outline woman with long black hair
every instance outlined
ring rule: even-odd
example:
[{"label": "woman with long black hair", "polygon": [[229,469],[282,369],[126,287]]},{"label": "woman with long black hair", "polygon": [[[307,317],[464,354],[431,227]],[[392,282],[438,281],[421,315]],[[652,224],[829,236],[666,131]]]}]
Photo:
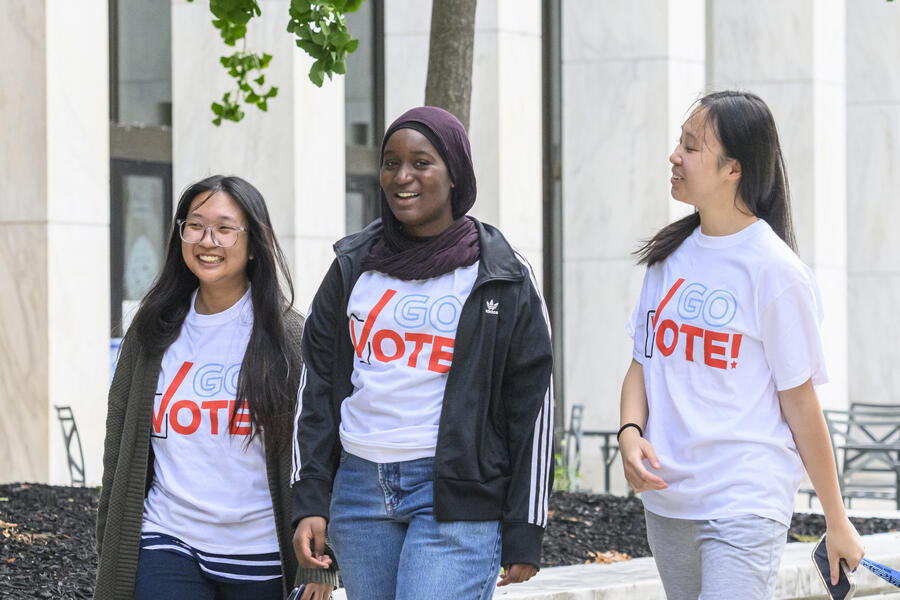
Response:
[{"label": "woman with long black hair", "polygon": [[285,260],[274,233],[263,197],[251,184],[237,177],[212,176],[188,187],[178,201],[163,270],[143,301],[124,338],[109,395],[103,476],[97,528],[98,571],[95,593],[96,599],[227,599],[250,598],[280,600],[294,583],[309,582],[302,600],[325,600],[338,581],[334,570],[298,569],[291,547],[290,484],[292,410],[300,379],[299,343],[304,319],[291,308],[293,291]]},{"label": "woman with long black hair", "polygon": [[466,131],[453,115],[436,107],[419,107],[400,116],[386,132],[381,150],[382,217],[361,232],[335,243],[336,258],[314,298],[303,337],[304,374],[298,414],[293,495],[294,517],[298,522],[294,542],[300,563],[309,567],[328,565],[321,557],[327,525],[349,600],[491,599],[501,565],[506,568],[499,585],[527,580],[538,570],[552,471],[551,347],[546,312],[530,266],[495,229],[466,215],[476,199],[476,183]]},{"label": "woman with long black hair", "polygon": [[799,484],[805,468],[823,506],[827,528],[827,545],[833,584],[837,581],[839,559],[854,569],[864,554],[860,538],[845,514],[826,424],[813,386],[827,381],[820,327],[821,301],[813,273],[795,254],[787,178],[775,123],[769,108],[756,94],[726,90],[704,96],[684,124],[672,156],[671,196],[694,207],[697,211],[663,228],[639,250],[640,262],[647,265],[642,291],[628,327],[633,339],[633,357],[622,387],[619,441],[626,479],[643,500],[650,546],[669,600],[771,599]]}]

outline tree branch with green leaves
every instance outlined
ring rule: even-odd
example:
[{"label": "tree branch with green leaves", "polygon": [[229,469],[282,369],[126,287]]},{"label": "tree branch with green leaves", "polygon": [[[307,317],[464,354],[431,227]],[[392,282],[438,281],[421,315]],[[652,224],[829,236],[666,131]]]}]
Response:
[{"label": "tree branch with green leaves", "polygon": [[[235,46],[241,41],[241,49],[230,55],[221,57],[220,62],[235,83],[235,88],[225,93],[220,101],[212,103],[211,108],[214,115],[213,124],[219,126],[223,120],[238,122],[244,118],[243,104],[254,105],[262,111],[268,111],[268,100],[277,96],[278,88],[273,86],[266,87],[265,70],[273,56],[247,49],[247,25],[254,18],[262,15],[258,0],[209,0],[209,8],[214,18],[212,22],[226,45]],[[363,0],[291,0],[287,30],[296,36],[296,44],[315,60],[309,72],[309,78],[317,87],[321,87],[326,76],[331,80],[334,74],[345,74],[346,55],[357,49],[359,41],[351,36],[346,27],[345,13],[357,11]]]},{"label": "tree branch with green leaves", "polygon": [[334,73],[345,74],[346,70],[345,63],[346,55],[355,51],[359,43],[359,39],[353,39],[347,29],[344,14],[358,9],[363,0],[338,0],[330,2],[311,2],[307,0],[292,0],[289,12],[291,20],[286,28],[297,37],[296,44],[315,60],[309,72],[309,78],[318,87],[322,86],[326,75],[331,79]]}]

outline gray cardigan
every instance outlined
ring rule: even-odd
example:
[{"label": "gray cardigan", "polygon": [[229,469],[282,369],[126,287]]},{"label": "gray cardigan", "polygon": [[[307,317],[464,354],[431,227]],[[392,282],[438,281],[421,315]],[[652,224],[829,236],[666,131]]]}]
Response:
[{"label": "gray cardigan", "polygon": [[[103,464],[104,470],[98,511],[96,544],[99,561],[94,596],[96,600],[132,599],[138,558],[144,503],[152,478],[150,431],[153,406],[163,354],[148,356],[132,336],[125,337],[109,394]],[[266,467],[276,526],[285,592],[290,584],[317,582],[338,586],[336,564],[330,570],[298,568],[292,544],[290,471],[291,467],[291,438],[293,431],[293,410],[279,417],[276,426],[266,430],[284,432],[266,442]],[[288,338],[299,348],[304,319],[296,312],[291,311],[284,317]],[[299,389],[299,379],[294,387]]]}]

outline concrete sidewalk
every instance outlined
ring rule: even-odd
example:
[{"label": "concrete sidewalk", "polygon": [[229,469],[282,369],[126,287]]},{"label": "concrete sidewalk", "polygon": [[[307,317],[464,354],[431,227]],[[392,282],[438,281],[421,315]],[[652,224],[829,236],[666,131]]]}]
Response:
[{"label": "concrete sidewalk", "polygon": [[[640,558],[608,565],[582,565],[546,568],[528,582],[498,589],[494,598],[524,600],[666,600],[653,558]],[[813,544],[789,543],[786,548],[779,572],[775,598],[779,600],[809,600],[825,598],[824,589],[813,568],[811,558]],[[872,559],[900,571],[900,533],[888,533],[864,536],[866,555]],[[881,600],[900,600],[900,591],[861,567],[854,576],[857,587],[856,598],[877,598]],[[334,593],[334,600],[347,600],[342,589]],[[735,600],[740,600],[739,590],[736,590]]]},{"label": "concrete sidewalk", "polygon": [[[532,581],[498,590],[494,598],[525,600],[665,600],[665,595],[652,558],[642,558],[609,565],[583,565],[543,569]],[[786,547],[780,568],[775,597],[779,600],[809,600],[815,598],[825,598],[824,589],[810,561],[813,544],[789,543]],[[900,569],[900,533],[863,536],[868,558],[896,569]],[[883,600],[900,600],[900,591],[861,567],[854,576],[857,586],[856,598],[877,597]],[[741,597],[736,589],[735,600]]]}]

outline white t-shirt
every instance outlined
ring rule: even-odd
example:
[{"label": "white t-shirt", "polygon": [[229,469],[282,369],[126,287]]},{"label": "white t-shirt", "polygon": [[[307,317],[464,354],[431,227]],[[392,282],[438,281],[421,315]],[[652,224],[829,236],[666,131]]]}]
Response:
[{"label": "white t-shirt", "polygon": [[733,235],[717,237],[703,235],[698,227],[682,245],[665,260],[647,269],[641,295],[627,328],[634,341],[633,358],[642,364],[650,413],[644,435],[654,447],[662,467],[656,472],[668,485],[667,489],[640,494],[647,510],[670,518],[713,519],[753,513],[789,525],[796,491],[803,476],[803,467],[789,428],[781,413],[777,391],[793,388],[811,379],[817,385],[827,381],[820,331],[822,316],[820,295],[812,273],[762,219]]},{"label": "white t-shirt", "polygon": [[432,279],[404,281],[375,271],[364,272],[355,285],[348,301],[349,332],[354,347],[353,394],[342,403],[340,433],[341,441],[347,452],[376,463],[399,462],[434,456],[447,373],[453,360],[454,342],[461,310],[472,289],[478,270],[478,262]]},{"label": "white t-shirt", "polygon": [[222,312],[210,315],[197,314],[194,307],[196,292],[178,338],[165,352],[155,400],[151,428],[151,442],[155,456],[153,484],[145,501],[142,531],[168,534],[201,551],[223,554],[252,554],[278,551],[274,517],[267,477],[263,443],[258,436],[246,447],[250,426],[247,410],[240,411],[236,421],[230,424],[239,372],[253,325],[252,303],[249,291],[233,306]]}]

